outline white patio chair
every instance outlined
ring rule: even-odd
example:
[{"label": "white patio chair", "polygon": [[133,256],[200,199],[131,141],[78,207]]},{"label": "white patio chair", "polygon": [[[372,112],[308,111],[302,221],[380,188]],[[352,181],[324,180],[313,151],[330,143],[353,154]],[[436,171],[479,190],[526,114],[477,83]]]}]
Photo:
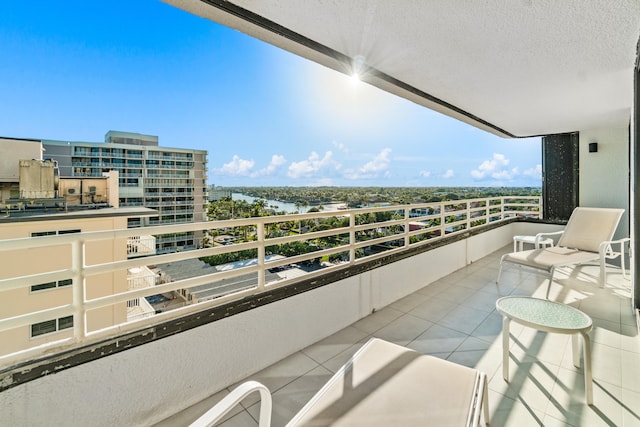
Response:
[{"label": "white patio chair", "polygon": [[606,261],[620,256],[623,274],[625,274],[624,244],[631,239],[625,238],[613,241],[612,239],[624,210],[620,209],[577,207],[572,213],[564,230],[551,233],[540,233],[535,237],[540,238],[557,235],[561,236],[556,246],[511,253],[503,255],[500,262],[500,267],[496,283],[499,283],[504,263],[511,263],[532,268],[546,272],[549,280],[547,291],[547,299],[556,268],[598,261],[600,266],[599,283],[602,288],[606,282]]},{"label": "white patio chair", "polygon": [[[486,374],[474,369],[424,354],[373,337],[310,399],[286,426],[365,426],[369,427],[408,426],[478,426],[482,415],[487,426],[489,422]],[[259,427],[270,427],[271,398],[265,387],[254,381],[249,381],[236,388],[220,402],[193,423],[191,427],[211,426],[252,390],[260,391],[262,400]]]}]

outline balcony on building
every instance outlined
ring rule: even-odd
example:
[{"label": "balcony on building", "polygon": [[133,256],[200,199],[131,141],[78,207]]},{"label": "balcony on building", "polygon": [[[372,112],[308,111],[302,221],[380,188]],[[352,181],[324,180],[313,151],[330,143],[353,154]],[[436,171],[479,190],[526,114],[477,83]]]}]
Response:
[{"label": "balcony on building", "polygon": [[128,239],[127,244],[127,253],[130,258],[141,256],[145,256],[152,255],[156,253],[156,239],[154,236],[146,235],[140,236],[134,236]]}]

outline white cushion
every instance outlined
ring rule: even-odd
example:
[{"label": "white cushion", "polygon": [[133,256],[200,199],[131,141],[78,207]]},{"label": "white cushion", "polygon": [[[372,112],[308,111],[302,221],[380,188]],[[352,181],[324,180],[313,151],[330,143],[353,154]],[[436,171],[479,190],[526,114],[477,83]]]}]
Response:
[{"label": "white cushion", "polygon": [[575,208],[559,241],[558,246],[579,249],[585,251],[598,252],[600,243],[612,240],[619,221],[624,211],[623,209],[598,208],[577,207]]}]

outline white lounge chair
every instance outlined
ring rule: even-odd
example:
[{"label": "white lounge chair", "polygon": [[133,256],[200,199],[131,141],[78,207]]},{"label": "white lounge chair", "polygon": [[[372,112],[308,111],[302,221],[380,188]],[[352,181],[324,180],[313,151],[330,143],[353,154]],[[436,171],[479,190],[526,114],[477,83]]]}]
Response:
[{"label": "white lounge chair", "polygon": [[[286,426],[365,426],[369,427],[384,426],[478,426],[483,414],[485,423],[489,424],[486,375],[480,371],[427,355],[379,339],[373,338],[366,343],[316,394],[294,417]],[[192,427],[212,426],[251,391],[259,391],[261,395],[260,427],[270,427],[271,397],[264,385],[251,381],[239,386],[210,410],[193,423]]]},{"label": "white lounge chair", "polygon": [[[540,233],[536,236],[536,240],[550,236],[561,235],[556,247],[551,247],[511,253],[503,255],[500,262],[500,267],[496,283],[499,283],[504,263],[512,263],[544,271],[548,274],[549,281],[547,291],[547,299],[556,268],[597,261],[600,265],[599,285],[603,288],[606,282],[606,261],[620,256],[623,274],[625,274],[624,244],[630,239],[626,238],[613,241],[612,239],[624,210],[620,209],[600,208],[576,207],[572,213],[564,230],[551,233]],[[619,249],[614,249],[614,245],[618,245]]]}]

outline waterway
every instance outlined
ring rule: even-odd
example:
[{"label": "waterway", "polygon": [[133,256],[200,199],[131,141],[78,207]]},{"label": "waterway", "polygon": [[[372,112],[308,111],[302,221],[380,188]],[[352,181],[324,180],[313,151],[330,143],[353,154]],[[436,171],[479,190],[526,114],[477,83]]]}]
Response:
[{"label": "waterway", "polygon": [[[281,201],[265,199],[267,208],[272,208],[279,212],[280,211],[284,211],[288,213],[298,212],[301,213],[306,213],[310,209],[315,206],[321,206],[319,205],[311,205],[303,207],[298,208],[294,203],[282,202]],[[257,198],[242,194],[243,193],[232,193],[232,200],[243,200],[251,204]],[[344,203],[338,203],[334,204],[322,204],[324,209],[321,211],[337,211],[339,206],[344,206]]]}]

